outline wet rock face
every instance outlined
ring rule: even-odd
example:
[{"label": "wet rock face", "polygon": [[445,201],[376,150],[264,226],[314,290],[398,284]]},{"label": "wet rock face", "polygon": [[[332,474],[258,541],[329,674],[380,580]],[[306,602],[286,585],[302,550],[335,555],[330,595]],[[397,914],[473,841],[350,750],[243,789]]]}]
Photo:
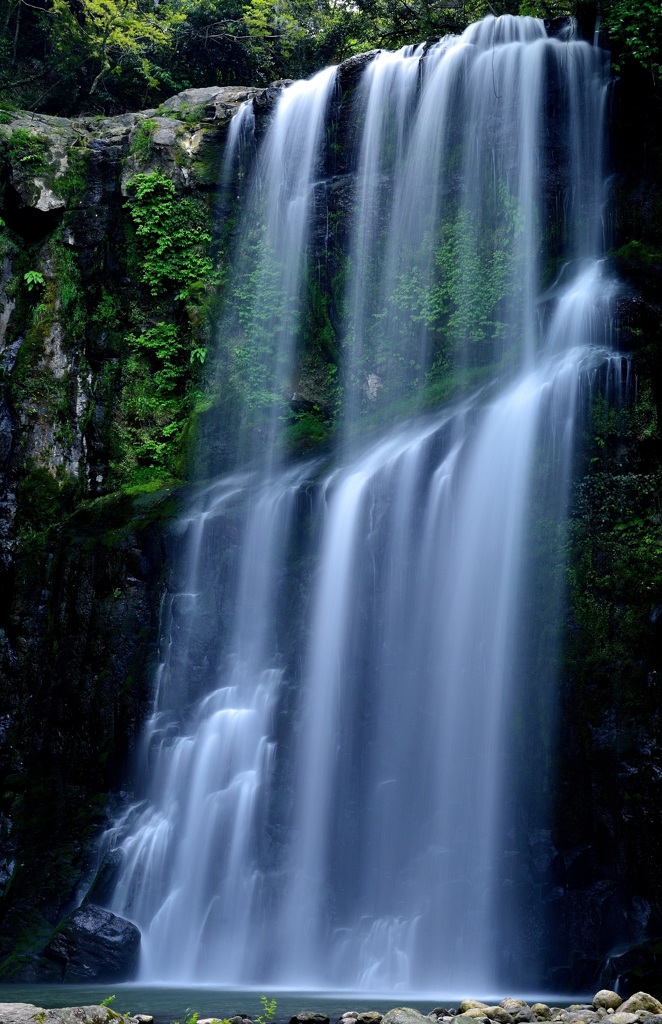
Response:
[{"label": "wet rock face", "polygon": [[69,983],[79,983],[97,981],[122,981],[132,978],[137,966],[140,944],[140,933],[137,927],[130,922],[94,905],[84,905],[64,919],[44,951],[44,956],[61,967],[61,981]]},{"label": "wet rock face", "polygon": [[[122,422],[128,335],[167,317],[169,296],[154,300],[127,248],[132,223],[126,206],[126,185],[132,175],[158,171],[211,217],[227,125],[240,103],[251,100],[267,115],[271,109],[261,90],[249,88],[188,90],[157,109],[108,118],[60,118],[16,112],[0,128],[0,710],[3,726],[0,738],[0,963],[9,956],[5,977],[58,980],[57,960],[32,955],[19,962],[11,955],[20,936],[28,948],[42,951],[65,906],[73,906],[82,878],[93,870],[87,856],[95,833],[105,822],[107,794],[123,787],[130,752],[147,705],[158,627],[158,610],[168,555],[166,495],[132,499],[121,494],[126,481],[113,472],[118,459],[117,424]],[[92,499],[107,500],[106,506],[80,511]]]}]

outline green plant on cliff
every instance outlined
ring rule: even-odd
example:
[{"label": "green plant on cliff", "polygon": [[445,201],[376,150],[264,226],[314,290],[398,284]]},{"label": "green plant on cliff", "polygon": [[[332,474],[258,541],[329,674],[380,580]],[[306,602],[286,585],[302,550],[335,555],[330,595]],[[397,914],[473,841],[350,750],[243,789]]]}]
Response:
[{"label": "green plant on cliff", "polygon": [[173,290],[178,300],[189,301],[209,284],[214,268],[207,250],[211,242],[208,213],[199,199],[177,197],[175,184],[159,170],[150,173],[136,175],[129,184],[129,198],[127,205],[135,230],[141,279],[154,297]]},{"label": "green plant on cliff", "polygon": [[44,287],[45,283],[44,277],[39,271],[30,270],[25,272],[24,279],[28,291],[31,291],[38,287]]},{"label": "green plant on cliff", "polygon": [[649,444],[659,444],[657,419],[650,384],[644,380],[634,404],[618,407],[608,404],[602,395],[597,395],[592,404],[586,439],[588,468],[577,486],[569,534],[570,551],[569,582],[573,625],[568,642],[569,666],[587,702],[604,702],[605,691],[618,683],[618,694],[612,696],[622,706],[635,706],[648,699],[647,675],[657,667],[658,656],[655,634],[662,596],[662,478],[657,462],[647,463],[644,454]]},{"label": "green plant on cliff", "polygon": [[45,170],[47,166],[47,160],[50,150],[49,139],[37,132],[22,128],[17,128],[12,131],[9,140],[9,158],[12,163],[25,168],[32,174],[37,174]]},{"label": "green plant on cliff", "polygon": [[132,154],[140,161],[144,163],[148,161],[153,151],[153,137],[157,127],[157,123],[152,119],[148,118],[140,122],[136,128],[131,149]]},{"label": "green plant on cliff", "polygon": [[283,264],[263,240],[259,239],[246,246],[244,253],[244,264],[234,284],[232,298],[236,322],[230,352],[229,379],[237,393],[242,396],[244,406],[250,414],[284,403],[278,388],[288,356],[279,343],[280,337],[294,334],[300,312],[291,304],[286,307],[282,283],[285,270]]},{"label": "green plant on cliff", "polygon": [[133,485],[181,474],[179,444],[191,406],[191,395],[187,383],[185,355],[186,347],[181,341],[178,326],[162,322],[127,337],[129,352],[124,371],[121,399],[123,421],[119,430],[120,446],[114,467],[123,482]]},{"label": "green plant on cliff", "polygon": [[[197,399],[196,382],[206,355],[206,302],[217,279],[210,254],[209,210],[201,199],[178,197],[174,183],[159,171],[136,175],[129,184],[127,205],[131,227],[129,262],[133,273],[143,286],[138,300],[131,308],[132,329],[125,334],[126,357],[122,371],[120,413],[116,420],[113,467],[116,483],[126,488],[182,475],[182,445],[189,417]],[[103,296],[99,315],[119,330],[121,311],[110,295]]]}]

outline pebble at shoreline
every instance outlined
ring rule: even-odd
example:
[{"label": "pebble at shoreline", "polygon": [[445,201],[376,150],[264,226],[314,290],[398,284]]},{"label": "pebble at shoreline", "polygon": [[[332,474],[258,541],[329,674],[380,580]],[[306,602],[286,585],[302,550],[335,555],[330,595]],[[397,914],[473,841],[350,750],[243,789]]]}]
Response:
[{"label": "pebble at shoreline", "polygon": [[[601,989],[594,997],[592,1003],[574,1004],[564,1008],[538,1003],[531,1005],[520,999],[506,998],[495,1006],[471,999],[462,999],[458,1008],[436,1007],[427,1016],[414,1009],[406,1007],[394,1008],[386,1013],[347,1011],[341,1015],[334,1024],[430,1024],[435,1021],[446,1024],[532,1024],[536,1022],[557,1022],[561,1024],[589,1024],[609,1018],[604,1024],[662,1024],[662,1003],[648,993],[638,992],[625,1000],[615,992]],[[117,1024],[153,1024],[153,1017],[147,1014],[123,1015],[105,1006],[96,1005],[53,1009],[44,1009],[28,1003],[0,1003],[0,1024]],[[290,1018],[290,1024],[332,1024],[327,1014],[305,1011]],[[226,1019],[222,1017],[198,1019],[198,1024],[253,1024],[250,1018],[240,1014]]]}]

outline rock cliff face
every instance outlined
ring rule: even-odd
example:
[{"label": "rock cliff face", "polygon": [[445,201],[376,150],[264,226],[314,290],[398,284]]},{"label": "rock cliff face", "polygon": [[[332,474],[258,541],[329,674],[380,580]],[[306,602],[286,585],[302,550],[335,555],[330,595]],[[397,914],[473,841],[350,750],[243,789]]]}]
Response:
[{"label": "rock cliff face", "polygon": [[[190,91],[172,99],[160,110],[107,119],[75,120],[20,113],[0,115],[0,788],[0,960],[14,954],[6,973],[31,976],[22,951],[42,949],[63,912],[78,903],[81,882],[95,867],[89,860],[89,840],[106,816],[108,795],[122,787],[136,731],[145,709],[146,685],[156,654],[159,607],[171,545],[166,524],[178,505],[171,464],[186,460],[184,429],[193,408],[186,380],[176,394],[179,433],[162,461],[132,460],[135,425],[150,422],[135,406],[149,396],[142,380],[153,371],[122,337],[147,331],[156,322],[182,334],[191,346],[204,343],[205,326],[194,303],[177,302],[144,282],[126,197],[135,175],[160,175],[210,228],[225,129],[237,105],[257,90],[216,89]],[[164,423],[154,421],[169,414],[156,411],[147,428],[151,440]],[[181,367],[192,377],[187,350]]]},{"label": "rock cliff face", "polygon": [[[268,115],[276,90],[213,89],[184,92],[155,110],[113,118],[68,120],[25,113],[0,113],[0,913],[0,969],[7,978],[39,977],[34,954],[47,948],[56,924],[79,903],[95,870],[91,843],[127,783],[132,747],[147,704],[148,684],[157,654],[159,606],[178,544],[170,523],[180,504],[191,442],[208,434],[208,405],[225,400],[221,392],[201,398],[200,367],[211,339],[231,223],[214,225],[223,145],[230,117],[244,99],[252,99],[258,121]],[[615,176],[609,219],[613,263],[625,286],[614,315],[614,344],[631,355],[628,392],[609,403],[598,387],[587,403],[586,442],[578,460],[568,544],[570,553],[565,666],[559,736],[541,785],[557,792],[554,828],[543,834],[523,812],[518,841],[526,859],[529,891],[549,904],[549,936],[534,940],[545,950],[549,986],[577,990],[598,981],[662,990],[662,896],[657,821],[662,803],[659,660],[662,643],[661,451],[662,307],[662,152],[655,113],[658,96],[649,82],[625,79],[616,91],[612,120]],[[331,408],[327,367],[335,362],[333,293],[350,193],[351,151],[341,104],[313,237],[320,251],[320,287],[331,296],[302,355],[292,403],[296,412]],[[229,434],[210,436],[196,471],[204,477],[221,467],[233,443]],[[149,251],[164,240],[152,231],[155,202],[167,234],[166,256],[155,269]],[[366,55],[343,64],[339,83],[349,99]],[[542,720],[537,741],[548,742],[549,722]],[[180,214],[192,228],[181,233]]]},{"label": "rock cliff face", "polygon": [[598,389],[589,403],[584,448],[577,468],[569,535],[568,608],[560,728],[554,769],[555,799],[554,857],[550,860],[547,879],[554,934],[561,939],[549,952],[548,962],[557,965],[549,980],[577,990],[601,978],[630,992],[662,981],[659,938],[662,934],[661,849],[653,825],[662,804],[662,695],[659,679],[662,644],[662,450],[660,440],[662,404],[662,309],[660,288],[662,269],[662,152],[658,113],[659,93],[644,74],[631,73],[615,83],[610,118],[613,172],[606,223],[613,267],[622,283],[613,323],[615,348],[629,354],[628,383],[621,397]]}]

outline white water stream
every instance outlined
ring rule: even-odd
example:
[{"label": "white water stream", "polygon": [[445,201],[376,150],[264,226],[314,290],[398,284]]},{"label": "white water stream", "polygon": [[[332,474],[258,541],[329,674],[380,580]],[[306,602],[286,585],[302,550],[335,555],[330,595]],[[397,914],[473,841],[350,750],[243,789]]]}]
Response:
[{"label": "white water stream", "polygon": [[[185,552],[163,614],[162,654],[153,712],[144,737],[139,782],[144,795],[108,837],[122,852],[122,867],[110,907],[138,922],[143,934],[141,978],[150,981],[385,991],[498,990],[519,946],[508,934],[526,927],[511,852],[518,805],[541,802],[515,767],[523,709],[538,700],[534,689],[553,676],[562,587],[540,553],[539,524],[548,524],[553,564],[559,560],[581,382],[606,358],[611,286],[601,263],[602,138],[607,72],[602,52],[570,37],[550,40],[536,19],[489,19],[435,46],[381,54],[367,66],[356,92],[357,169],[343,322],[344,456],[326,478],[317,464],[282,469],[279,416],[272,410],[241,441],[249,469],[224,478],[203,491],[181,525]],[[282,392],[291,378],[314,211],[312,195],[323,161],[325,116],[336,84],[332,69],[284,91],[259,152],[245,218],[263,217],[245,331],[268,328],[278,340],[259,367],[262,387]],[[440,352],[432,310],[410,298],[435,291],[447,326],[444,356],[449,374],[499,366],[502,377],[426,417],[408,418],[366,444],[360,425],[377,393],[386,417],[423,387]],[[549,573],[545,609],[535,608],[533,581]],[[536,985],[534,954],[510,976]],[[563,241],[551,253],[546,241],[551,210]],[[556,285],[548,287],[548,259],[565,265]],[[481,322],[477,294],[491,308],[491,329]],[[489,266],[483,261],[483,237],[493,239]]]}]

